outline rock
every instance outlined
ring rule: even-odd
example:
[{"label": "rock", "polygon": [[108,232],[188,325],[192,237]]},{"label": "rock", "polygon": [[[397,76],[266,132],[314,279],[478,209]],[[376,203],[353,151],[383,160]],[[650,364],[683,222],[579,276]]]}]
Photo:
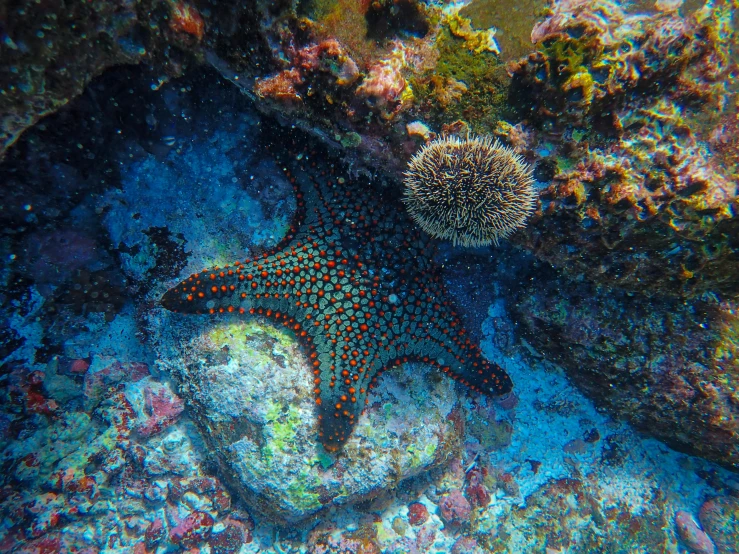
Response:
[{"label": "rock", "polygon": [[608,409],[615,417],[624,419],[640,430],[666,443],[673,448],[711,460],[735,471],[739,470],[739,451],[735,447],[739,438],[739,421],[735,416],[739,395],[736,388],[739,381],[739,321],[736,303],[709,301],[684,302],[667,298],[647,297],[541,275],[524,288],[517,290],[510,305],[527,341],[535,348],[560,362],[571,380],[598,404]]},{"label": "rock", "polygon": [[700,509],[699,519],[703,528],[713,541],[718,549],[719,554],[732,554],[739,551],[739,498],[724,496],[707,500]]},{"label": "rock", "polygon": [[694,554],[715,554],[716,550],[714,544],[710,538],[699,526],[691,514],[681,510],[675,514],[675,524],[678,535],[687,548]]},{"label": "rock", "polygon": [[472,508],[469,502],[464,496],[460,490],[456,489],[442,497],[439,503],[439,508],[441,512],[441,517],[448,523],[463,523],[468,521],[470,517]]},{"label": "rock", "polygon": [[159,334],[159,358],[179,383],[180,393],[219,466],[222,475],[245,502],[267,516],[284,523],[298,521],[325,508],[369,499],[411,477],[442,463],[461,447],[461,431],[457,418],[447,418],[457,403],[458,396],[453,382],[425,365],[413,364],[385,373],[374,390],[350,440],[337,455],[328,454],[317,441],[317,423],[309,364],[292,335],[262,323],[254,318],[215,319],[190,317],[186,320],[164,313],[165,319],[152,331]]}]

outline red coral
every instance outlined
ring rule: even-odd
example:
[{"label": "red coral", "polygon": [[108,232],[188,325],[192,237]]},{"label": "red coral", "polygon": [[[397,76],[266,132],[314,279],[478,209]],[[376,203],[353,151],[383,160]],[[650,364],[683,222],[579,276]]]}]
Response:
[{"label": "red coral", "polygon": [[487,474],[487,472],[484,468],[474,467],[467,475],[468,483],[465,492],[470,501],[471,505],[475,507],[485,507],[490,503],[491,498],[484,484],[484,478]]},{"label": "red coral", "polygon": [[186,549],[192,548],[204,541],[210,536],[214,522],[211,516],[206,513],[197,511],[192,513],[184,519],[175,527],[170,532],[170,540],[174,543]]},{"label": "red coral", "polygon": [[429,517],[429,513],[425,505],[419,502],[415,502],[410,504],[408,508],[408,520],[411,525],[421,525],[427,521]]},{"label": "red coral", "polygon": [[150,415],[147,420],[137,428],[138,435],[148,437],[159,433],[174,423],[179,417],[184,409],[183,401],[177,396],[173,394],[170,395],[164,387],[158,393],[154,393],[150,387],[146,387],[144,391],[145,401],[145,412]]}]

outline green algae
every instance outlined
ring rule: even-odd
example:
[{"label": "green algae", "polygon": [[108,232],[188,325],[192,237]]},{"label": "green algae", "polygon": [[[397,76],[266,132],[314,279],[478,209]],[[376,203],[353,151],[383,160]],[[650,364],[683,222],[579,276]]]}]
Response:
[{"label": "green algae", "polygon": [[268,406],[265,417],[268,423],[267,427],[271,432],[267,433],[272,436],[269,444],[271,452],[278,451],[294,450],[298,427],[302,425],[302,421],[298,409],[293,406],[289,406],[285,409],[283,405],[273,401]]},{"label": "green algae", "polygon": [[509,79],[503,66],[493,53],[474,53],[467,48],[465,40],[454,36],[448,27],[443,27],[439,34],[436,43],[439,59],[434,70],[409,80],[417,105],[430,109],[426,118],[438,127],[460,120],[468,121],[474,133],[492,133],[500,119],[508,119],[513,115],[507,100]]},{"label": "green algae", "polygon": [[314,492],[320,484],[317,478],[312,474],[306,471],[301,471],[297,477],[288,485],[287,490],[292,501],[295,506],[303,510],[310,510],[321,507],[320,496],[318,493]]}]

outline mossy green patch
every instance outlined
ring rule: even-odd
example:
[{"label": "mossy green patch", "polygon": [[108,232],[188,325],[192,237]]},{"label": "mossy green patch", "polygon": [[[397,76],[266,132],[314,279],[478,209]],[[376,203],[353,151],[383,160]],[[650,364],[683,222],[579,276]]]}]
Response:
[{"label": "mossy green patch", "polygon": [[434,70],[410,79],[417,105],[428,108],[429,112],[425,119],[438,128],[443,124],[449,124],[459,120],[468,121],[473,132],[482,134],[492,133],[501,118],[515,119],[507,102],[509,78],[504,67],[492,52],[476,54],[468,49],[463,38],[454,37],[448,27],[444,27],[439,33],[436,44],[440,57]]},{"label": "mossy green patch", "polygon": [[319,484],[315,476],[307,472],[303,471],[288,486],[288,492],[293,504],[303,510],[309,510],[317,508],[321,506],[320,497],[318,493],[314,492],[317,488]]},{"label": "mossy green patch", "polygon": [[266,416],[268,427],[266,434],[273,451],[282,451],[294,448],[295,438],[297,434],[297,427],[302,424],[298,409],[293,406],[289,406],[286,408],[282,405],[273,401],[269,405],[267,409]]}]

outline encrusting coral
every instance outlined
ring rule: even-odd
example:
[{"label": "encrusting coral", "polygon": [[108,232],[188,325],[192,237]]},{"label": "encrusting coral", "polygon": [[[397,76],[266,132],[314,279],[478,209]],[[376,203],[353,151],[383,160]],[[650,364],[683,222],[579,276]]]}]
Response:
[{"label": "encrusting coral", "polygon": [[524,226],[526,219],[533,212],[536,200],[531,169],[514,151],[487,137],[475,137],[462,140],[456,137],[444,136],[424,146],[411,160],[405,176],[404,201],[411,216],[419,226],[434,237],[449,239],[464,246],[479,246],[491,244],[509,236],[517,229]]}]

